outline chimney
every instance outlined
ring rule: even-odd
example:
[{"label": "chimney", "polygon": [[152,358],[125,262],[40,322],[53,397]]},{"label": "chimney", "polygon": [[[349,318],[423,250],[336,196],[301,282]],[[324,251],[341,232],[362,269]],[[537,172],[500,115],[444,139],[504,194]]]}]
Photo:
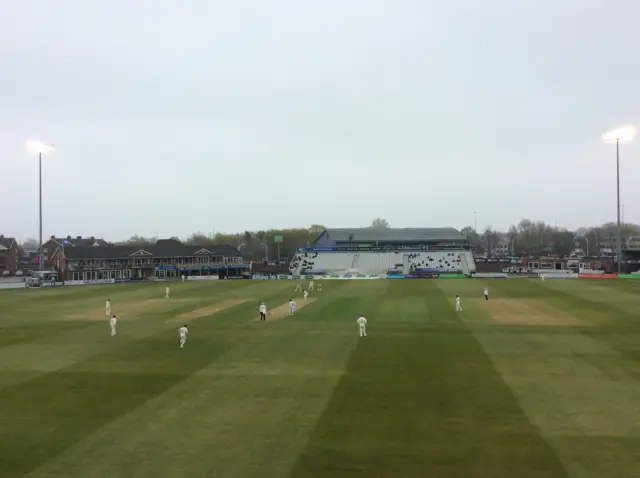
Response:
[{"label": "chimney", "polygon": [[66,239],[69,240],[71,240],[71,236],[69,234]]},{"label": "chimney", "polygon": [[90,239],[91,242],[95,242],[95,237],[91,236]]},{"label": "chimney", "polygon": [[82,239],[82,236],[77,236],[76,239]]},{"label": "chimney", "polygon": [[0,234],[0,239],[4,239],[4,235],[2,234]]},{"label": "chimney", "polygon": [[49,239],[55,240],[55,236],[53,235],[49,237],[51,238]]}]

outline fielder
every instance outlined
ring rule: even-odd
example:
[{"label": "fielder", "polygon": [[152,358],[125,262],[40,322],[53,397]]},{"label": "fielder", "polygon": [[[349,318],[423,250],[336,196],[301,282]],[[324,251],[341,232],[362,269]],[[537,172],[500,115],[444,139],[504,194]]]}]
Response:
[{"label": "fielder", "polygon": [[167,287],[165,289],[165,298],[168,299],[170,298],[170,289],[171,288]]},{"label": "fielder", "polygon": [[115,313],[110,320],[111,334],[112,337],[116,335],[116,331],[117,319]]},{"label": "fielder", "polygon": [[105,314],[106,316],[110,316],[111,315],[110,300],[111,299],[107,299],[105,309]]},{"label": "fielder", "polygon": [[266,306],[264,302],[261,302],[260,307],[259,305],[260,321],[266,321],[267,310]]},{"label": "fielder", "polygon": [[545,279],[545,274],[543,273],[544,274],[540,274],[540,278],[543,282]]},{"label": "fielder", "polygon": [[359,336],[361,337],[365,337],[367,336],[366,332],[366,328],[367,320],[365,317],[361,316],[358,320],[357,318],[357,323],[359,327]]},{"label": "fielder", "polygon": [[317,287],[317,291],[320,291],[318,292],[322,291],[322,285],[320,282]]},{"label": "fielder", "polygon": [[461,300],[459,296],[457,294],[456,296],[455,302],[456,304],[456,311],[461,311],[463,310],[461,306]]},{"label": "fielder", "polygon": [[309,291],[314,290],[314,281],[312,280],[309,281],[308,289]]},{"label": "fielder", "polygon": [[295,306],[296,304],[294,300],[292,299],[290,299],[289,304],[289,314],[290,316],[295,315]]},{"label": "fielder", "polygon": [[186,344],[188,333],[188,329],[186,325],[185,325],[179,329],[180,344],[180,348],[184,348],[185,343]]},{"label": "fielder", "polygon": [[295,288],[294,291],[301,291],[302,289],[300,284],[298,283]]},{"label": "fielder", "polygon": [[182,282],[184,283],[186,279],[186,276],[183,274],[181,277]]},{"label": "fielder", "polygon": [[484,296],[486,301],[488,301],[488,289],[486,286],[484,289]]},{"label": "fielder", "polygon": [[305,302],[306,301],[308,296],[309,295],[307,291],[306,290],[303,292],[304,298]]}]

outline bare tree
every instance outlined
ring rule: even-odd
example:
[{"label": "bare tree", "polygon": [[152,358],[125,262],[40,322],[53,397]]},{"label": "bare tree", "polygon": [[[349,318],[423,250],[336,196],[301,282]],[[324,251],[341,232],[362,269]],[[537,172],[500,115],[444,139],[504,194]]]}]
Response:
[{"label": "bare tree", "polygon": [[133,235],[127,240],[123,241],[117,244],[130,245],[148,245],[157,243],[158,238],[154,236],[148,237],[143,236],[139,235]]},{"label": "bare tree", "polygon": [[34,251],[39,249],[39,243],[37,239],[33,238],[27,238],[21,245],[22,249],[26,251]]},{"label": "bare tree", "polygon": [[312,224],[309,229],[311,233],[311,234],[316,236],[318,235],[326,229],[326,227],[322,225],[318,224]]},{"label": "bare tree", "polygon": [[205,245],[214,243],[214,238],[211,236],[201,232],[202,231],[198,231],[193,233],[186,239],[185,243],[191,245]]},{"label": "bare tree", "polygon": [[383,218],[379,217],[378,217],[371,222],[370,228],[375,229],[389,229],[389,224],[387,220]]}]

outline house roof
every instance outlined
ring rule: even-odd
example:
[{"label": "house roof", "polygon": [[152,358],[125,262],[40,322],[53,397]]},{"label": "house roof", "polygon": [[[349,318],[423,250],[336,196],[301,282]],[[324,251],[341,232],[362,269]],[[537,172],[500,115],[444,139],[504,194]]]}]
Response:
[{"label": "house roof", "polygon": [[460,232],[453,228],[406,228],[384,229],[362,228],[354,229],[327,229],[321,234],[326,234],[327,238],[334,241],[342,242],[355,241],[353,242],[376,241],[388,241],[392,242],[413,241],[464,241],[465,237]]},{"label": "house roof", "polygon": [[72,236],[60,237],[51,236],[50,240],[57,242],[60,246],[69,247],[86,247],[91,246],[95,247],[102,246],[109,246],[113,245],[103,239],[99,238],[91,237]]},{"label": "house roof", "polygon": [[15,241],[15,238],[11,237],[6,237],[2,235],[0,235],[0,248],[4,248],[8,249],[12,246]]},{"label": "house roof", "polygon": [[65,254],[68,260],[85,259],[115,259],[133,257],[168,257],[191,256],[206,256],[215,255],[231,257],[236,257],[241,256],[240,252],[232,246],[228,245],[188,245],[176,240],[160,240],[156,243],[147,245],[111,245],[103,247],[83,246],[85,247],[74,247],[65,249]]}]

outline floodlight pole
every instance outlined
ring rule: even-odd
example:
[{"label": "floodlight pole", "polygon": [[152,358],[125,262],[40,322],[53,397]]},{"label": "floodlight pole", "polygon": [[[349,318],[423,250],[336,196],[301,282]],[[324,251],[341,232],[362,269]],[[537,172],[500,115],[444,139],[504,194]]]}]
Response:
[{"label": "floodlight pole", "polygon": [[620,178],[619,155],[619,144],[620,140],[618,137],[616,140],[616,155],[617,177],[617,254],[617,268],[619,275],[622,271],[621,262],[621,217],[620,194]]},{"label": "floodlight pole", "polygon": [[43,223],[42,216],[43,218],[42,209],[42,152],[39,152],[39,270],[44,270],[44,263],[43,240],[42,234],[43,228]]},{"label": "floodlight pole", "polygon": [[589,253],[589,243],[588,239],[585,234],[584,238],[586,243],[586,254],[587,258],[589,256],[588,251]]}]

